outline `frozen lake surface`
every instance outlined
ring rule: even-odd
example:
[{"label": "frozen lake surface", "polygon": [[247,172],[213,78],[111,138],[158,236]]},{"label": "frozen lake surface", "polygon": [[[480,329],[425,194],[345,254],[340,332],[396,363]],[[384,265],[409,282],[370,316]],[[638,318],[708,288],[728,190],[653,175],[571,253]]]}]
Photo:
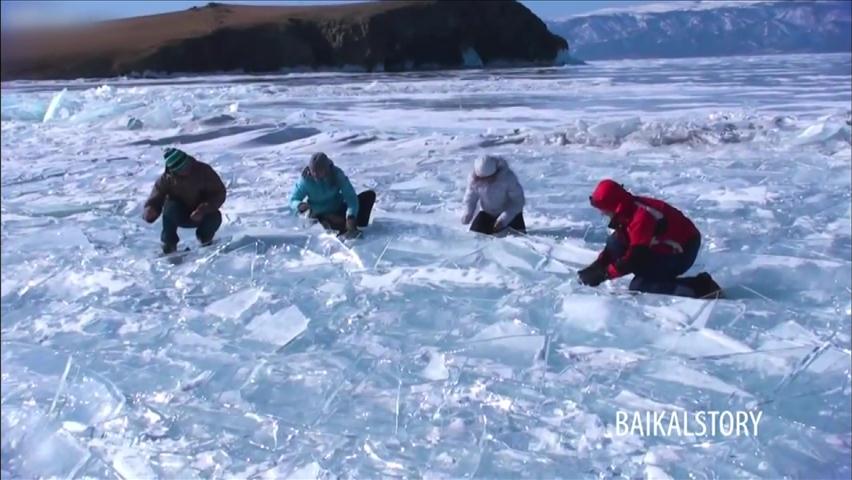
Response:
[{"label": "frozen lake surface", "polygon": [[[848,54],[609,62],[564,68],[395,74],[297,74],[3,84],[2,96],[2,478],[633,478],[840,478],[852,475],[850,356],[852,249],[850,212],[852,63]],[[709,270],[733,298],[713,302],[626,293],[627,278],[594,289],[577,285],[576,270],[591,261],[608,233],[587,199],[597,181],[609,176],[637,193],[660,196],[690,214],[705,237],[694,271]],[[175,144],[218,169],[229,188],[219,243],[174,266],[158,259],[160,230],[141,221],[142,203],[162,168],[162,149]],[[324,151],[348,173],[358,191],[371,187],[379,193],[372,224],[361,238],[347,247],[289,214],[286,200],[301,168],[315,151]],[[528,237],[479,238],[459,224],[461,196],[473,159],[482,153],[504,154],[526,188]],[[758,437],[648,437],[616,434],[616,411],[761,410],[763,415]],[[186,245],[197,247],[191,232],[181,231]]]}]

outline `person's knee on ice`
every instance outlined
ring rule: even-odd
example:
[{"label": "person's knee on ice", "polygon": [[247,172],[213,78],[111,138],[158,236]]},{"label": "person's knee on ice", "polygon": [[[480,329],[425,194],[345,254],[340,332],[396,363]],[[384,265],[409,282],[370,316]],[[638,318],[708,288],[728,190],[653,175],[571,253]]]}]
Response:
[{"label": "person's knee on ice", "polygon": [[349,179],[341,169],[335,165],[329,157],[321,152],[313,154],[297,181],[289,198],[291,210],[297,214],[307,214],[311,217],[318,219],[323,226],[352,235],[357,234],[359,226],[366,226],[369,222],[369,217],[375,198],[375,192],[367,191],[357,196]]},{"label": "person's knee on ice", "polygon": [[663,278],[652,278],[635,275],[631,281],[628,288],[631,291],[637,291],[646,293],[672,295],[686,297],[695,297],[695,292],[693,289],[679,281],[679,279],[673,277],[665,279]]},{"label": "person's knee on ice", "polygon": [[490,235],[494,233],[494,225],[497,218],[483,211],[480,211],[470,224],[469,230],[473,232]]},{"label": "person's knee on ice", "polygon": [[359,208],[357,218],[357,227],[364,227],[368,226],[373,206],[376,200],[376,193],[372,190],[367,190],[358,194]]},{"label": "person's knee on ice", "polygon": [[645,291],[676,290],[673,279],[688,269],[694,262],[700,240],[700,233],[691,221],[681,212],[667,203],[657,199],[632,195],[619,184],[609,179],[600,182],[589,199],[591,205],[608,218],[608,225],[615,231],[607,240],[606,246],[591,265],[579,272],[580,282],[586,285],[595,286],[605,281],[633,273],[636,277],[629,288]]},{"label": "person's knee on ice", "polygon": [[[525,198],[524,191],[516,175],[511,169],[505,159],[495,156],[487,155],[477,159],[469,178],[463,201],[464,209],[461,220],[464,225],[472,224],[469,230],[481,233],[492,234],[502,231],[510,227],[521,232],[526,233],[525,223],[523,217],[523,208],[525,204]],[[488,227],[482,224],[488,219],[492,222]],[[481,216],[484,212],[488,217]]]},{"label": "person's knee on ice", "polygon": [[631,281],[628,286],[628,290],[633,291],[645,292],[650,293],[656,293],[652,291],[653,282],[645,277],[635,275]]},{"label": "person's knee on ice", "polygon": [[[163,214],[163,228],[161,236],[164,252],[169,253],[175,251],[179,239],[177,228],[195,228],[204,223],[206,216],[213,215],[210,223],[218,223],[215,230],[207,225],[204,237],[210,242],[221,221],[220,209],[226,198],[226,188],[220,177],[210,165],[199,161],[179,149],[167,148],[164,153],[165,169],[155,183],[143,209],[143,219],[149,223],[155,222]],[[212,222],[218,215],[218,222]]]},{"label": "person's knee on ice", "polygon": [[345,215],[332,213],[317,216],[318,221],[328,230],[335,230],[341,233],[345,233],[347,228]]},{"label": "person's knee on ice", "polygon": [[522,213],[517,214],[509,224],[508,227],[514,230],[526,234],[526,227],[524,218]]}]

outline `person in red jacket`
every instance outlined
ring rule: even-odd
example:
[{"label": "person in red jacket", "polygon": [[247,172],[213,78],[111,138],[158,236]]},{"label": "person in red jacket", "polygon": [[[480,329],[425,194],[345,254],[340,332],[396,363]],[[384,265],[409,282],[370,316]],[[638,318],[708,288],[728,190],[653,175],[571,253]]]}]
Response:
[{"label": "person in red jacket", "polygon": [[586,285],[596,286],[606,280],[613,279],[632,273],[634,277],[629,286],[630,290],[693,297],[704,297],[721,294],[720,288],[708,273],[703,272],[694,277],[679,277],[693,265],[701,245],[701,234],[692,221],[676,208],[661,200],[648,197],[634,196],[613,180],[607,179],[600,182],[589,198],[591,205],[610,218],[609,227],[615,231],[608,239],[606,247],[592,264],[579,272],[580,282]]}]

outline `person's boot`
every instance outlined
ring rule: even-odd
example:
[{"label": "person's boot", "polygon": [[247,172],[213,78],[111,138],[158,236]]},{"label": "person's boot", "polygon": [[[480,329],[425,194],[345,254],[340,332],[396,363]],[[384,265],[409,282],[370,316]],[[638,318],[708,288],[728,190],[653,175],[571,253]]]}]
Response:
[{"label": "person's boot", "polygon": [[705,272],[701,272],[695,277],[691,281],[693,289],[695,290],[697,298],[708,298],[712,297],[719,298],[724,298],[722,288],[714,281],[709,273]]},{"label": "person's boot", "polygon": [[201,247],[205,247],[210,246],[213,242],[213,237],[204,237],[198,233],[198,230],[196,233],[196,237]]},{"label": "person's boot", "polygon": [[177,244],[163,243],[162,244],[162,250],[163,254],[167,255],[173,253],[177,250]]},{"label": "person's boot", "polygon": [[221,225],[222,221],[221,212],[218,210],[205,215],[195,232],[195,236],[202,247],[210,246],[213,242],[216,233]]}]

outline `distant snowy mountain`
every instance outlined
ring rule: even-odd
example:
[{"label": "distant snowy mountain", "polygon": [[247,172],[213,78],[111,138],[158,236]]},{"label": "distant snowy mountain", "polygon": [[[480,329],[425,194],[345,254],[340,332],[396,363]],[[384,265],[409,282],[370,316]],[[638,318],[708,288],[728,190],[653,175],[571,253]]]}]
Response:
[{"label": "distant snowy mountain", "polygon": [[851,52],[852,48],[852,2],[841,1],[674,1],[621,9],[612,8],[548,23],[550,30],[566,39],[571,46],[572,55],[584,59],[660,58],[788,53]]}]

